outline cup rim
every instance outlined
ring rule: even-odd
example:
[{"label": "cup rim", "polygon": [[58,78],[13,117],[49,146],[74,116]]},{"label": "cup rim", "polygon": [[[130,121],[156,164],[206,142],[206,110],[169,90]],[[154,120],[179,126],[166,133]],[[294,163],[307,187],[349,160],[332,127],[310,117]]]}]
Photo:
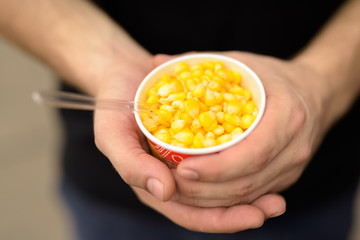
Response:
[{"label": "cup rim", "polygon": [[232,146],[238,143],[244,139],[253,131],[260,121],[263,115],[265,109],[266,99],[265,91],[262,83],[260,79],[254,71],[253,71],[246,65],[240,61],[233,58],[222,55],[217,54],[203,53],[199,53],[195,54],[191,54],[178,57],[168,61],[160,65],[151,71],[144,79],[139,86],[135,96],[135,102],[138,102],[140,98],[142,90],[151,77],[160,70],[169,66],[175,63],[191,59],[198,58],[198,59],[205,58],[214,60],[231,62],[238,65],[248,73],[255,80],[256,84],[259,88],[260,93],[261,97],[260,98],[261,100],[258,114],[256,118],[249,128],[245,130],[242,134],[235,138],[225,143],[218,145],[210,147],[202,148],[185,148],[171,145],[167,143],[161,141],[155,137],[146,129],[141,120],[139,113],[135,112],[135,117],[137,124],[141,130],[144,135],[151,141],[159,146],[174,152],[191,155],[201,155],[219,152]]}]

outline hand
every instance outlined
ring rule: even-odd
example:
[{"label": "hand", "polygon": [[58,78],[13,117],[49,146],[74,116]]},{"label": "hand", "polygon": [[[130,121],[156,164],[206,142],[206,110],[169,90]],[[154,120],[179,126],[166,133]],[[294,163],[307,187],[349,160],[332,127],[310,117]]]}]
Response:
[{"label": "hand", "polygon": [[231,206],[252,202],[265,194],[280,192],[295,183],[301,175],[322,137],[322,131],[318,130],[321,119],[321,110],[316,95],[317,91],[316,80],[322,76],[313,71],[308,67],[295,61],[284,61],[277,59],[253,54],[236,52],[229,52],[224,54],[244,62],[258,74],[264,85],[267,99],[266,109],[263,118],[252,134],[238,144],[220,153],[203,156],[188,158],[181,162],[173,174],[177,184],[177,202],[194,206],[208,207]]},{"label": "hand", "polygon": [[186,205],[175,201],[162,202],[143,190],[137,188],[133,188],[140,200],[145,204],[159,212],[177,224],[189,230],[201,232],[214,233],[231,233],[261,227],[266,219],[278,216],[285,212],[285,201],[280,195],[274,194],[268,194],[259,198],[250,204],[238,205],[227,207],[205,208]]},{"label": "hand", "polygon": [[[98,147],[110,160],[120,175],[134,190],[142,202],[156,210],[174,222],[185,228],[197,231],[214,232],[234,232],[261,226],[267,218],[277,216],[285,211],[285,203],[283,197],[273,194],[262,197],[255,201],[250,205],[241,205],[228,208],[224,207],[218,208],[207,208],[193,207],[172,201],[169,201],[172,197],[175,191],[175,181],[171,172],[165,164],[148,154],[148,145],[143,135],[137,127],[133,115],[121,112],[98,110],[95,114],[95,133],[96,143]],[[97,97],[102,98],[111,98],[132,100],[138,86],[147,73],[146,71],[137,67],[129,67],[114,73],[103,82],[99,91]]]},{"label": "hand", "polygon": [[[96,110],[94,122],[95,140],[97,147],[108,157],[115,168],[125,182],[132,186],[145,189],[163,201],[169,200],[172,196],[175,190],[175,183],[170,171],[167,166],[157,159],[148,154],[149,150],[146,139],[137,126],[134,115],[130,113],[102,110]],[[97,97],[107,99],[120,99],[133,101],[137,89],[140,83],[148,72],[152,69],[152,58],[149,56],[148,63],[144,65],[149,68],[139,68],[138,65],[129,65],[118,70],[111,74],[102,82],[98,91]]]}]

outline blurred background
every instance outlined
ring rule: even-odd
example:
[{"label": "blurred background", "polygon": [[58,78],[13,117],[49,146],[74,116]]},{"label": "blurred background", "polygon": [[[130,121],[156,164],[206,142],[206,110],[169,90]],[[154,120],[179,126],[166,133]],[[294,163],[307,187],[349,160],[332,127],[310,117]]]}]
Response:
[{"label": "blurred background", "polygon": [[[40,89],[51,89],[56,87],[56,75],[43,64],[0,37],[0,239],[9,240],[63,240],[72,239],[72,225],[71,220],[58,192],[59,182],[59,148],[62,142],[61,126],[57,119],[54,109],[36,105],[31,98],[31,92]],[[358,206],[354,215],[356,221],[352,234],[351,240],[360,240],[360,191],[358,191]]]},{"label": "blurred background", "polygon": [[0,240],[62,240],[71,239],[71,222],[69,216],[58,192],[59,180],[59,149],[61,142],[61,127],[54,110],[43,106],[36,105],[31,98],[31,94],[34,90],[43,89],[51,89],[56,87],[55,75],[41,63],[0,37]]}]

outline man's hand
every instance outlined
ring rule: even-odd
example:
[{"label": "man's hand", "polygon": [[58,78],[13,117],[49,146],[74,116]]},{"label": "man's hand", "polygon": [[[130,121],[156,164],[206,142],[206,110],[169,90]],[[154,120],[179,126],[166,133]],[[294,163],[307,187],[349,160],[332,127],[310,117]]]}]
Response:
[{"label": "man's hand", "polygon": [[188,158],[181,162],[173,174],[177,183],[177,191],[176,198],[178,202],[194,206],[208,207],[229,206],[246,203],[250,203],[266,193],[279,192],[290,186],[299,178],[311,157],[313,150],[321,139],[322,134],[319,134],[320,111],[319,102],[314,96],[318,96],[313,88],[313,82],[322,77],[303,64],[253,54],[236,52],[224,53],[245,63],[257,73],[264,84],[267,101],[266,109],[263,118],[257,127],[246,139],[234,146],[217,154]]}]

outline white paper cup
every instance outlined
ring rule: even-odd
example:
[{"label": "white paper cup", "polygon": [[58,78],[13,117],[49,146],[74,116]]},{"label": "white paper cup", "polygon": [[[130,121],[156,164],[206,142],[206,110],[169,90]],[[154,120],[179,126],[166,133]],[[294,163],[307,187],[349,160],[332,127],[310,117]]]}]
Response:
[{"label": "white paper cup", "polygon": [[248,89],[252,94],[252,99],[256,105],[259,111],[256,118],[250,127],[237,137],[228,142],[218,145],[212,147],[192,149],[193,148],[184,148],[171,145],[163,142],[153,136],[144,126],[138,113],[135,113],[135,118],[140,129],[147,138],[152,151],[153,155],[161,160],[171,168],[175,168],[182,160],[190,156],[201,155],[219,152],[236,144],[245,138],[255,129],[263,115],[266,102],[264,88],[258,76],[249,68],[244,64],[232,58],[221,55],[213,54],[193,54],[176,58],[165,63],[159,66],[147,75],[138,88],[135,98],[135,102],[145,103],[149,89],[153,87],[162,75],[166,74],[170,75],[173,74],[174,68],[179,62],[185,62],[190,65],[199,64],[208,61],[218,61],[222,62],[225,68],[240,72],[242,76],[242,81],[241,85],[244,89]]}]

